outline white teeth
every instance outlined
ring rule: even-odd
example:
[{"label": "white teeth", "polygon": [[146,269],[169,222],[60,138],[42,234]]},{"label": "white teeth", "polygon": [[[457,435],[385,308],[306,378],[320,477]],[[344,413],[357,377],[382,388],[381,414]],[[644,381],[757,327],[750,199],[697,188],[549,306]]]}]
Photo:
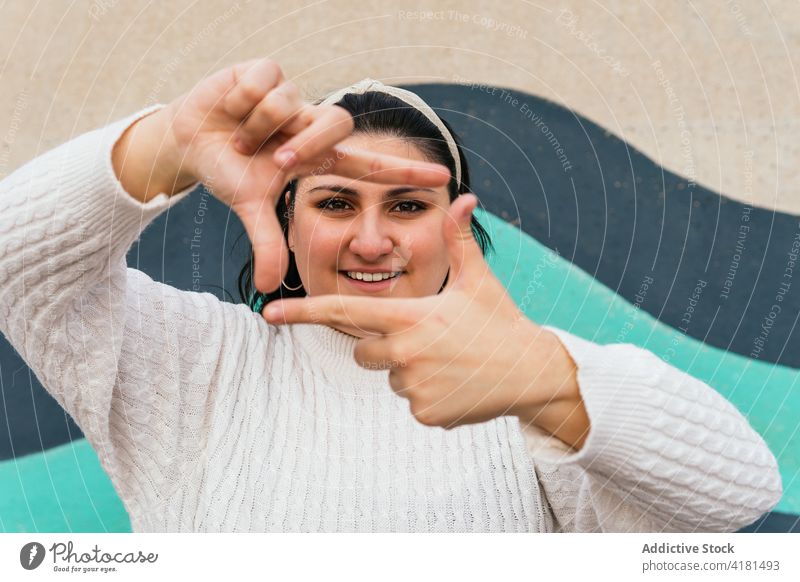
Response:
[{"label": "white teeth", "polygon": [[375,282],[380,281],[398,276],[403,271],[378,273],[366,273],[362,272],[348,271],[346,273],[349,278],[359,280],[370,282]]}]

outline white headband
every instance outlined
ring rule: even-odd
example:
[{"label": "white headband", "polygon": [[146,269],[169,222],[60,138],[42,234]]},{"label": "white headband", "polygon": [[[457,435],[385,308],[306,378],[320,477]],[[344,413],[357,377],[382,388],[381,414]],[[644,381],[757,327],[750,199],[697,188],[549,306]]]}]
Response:
[{"label": "white headband", "polygon": [[458,187],[461,183],[461,165],[457,147],[454,139],[435,112],[416,94],[407,90],[392,86],[385,85],[381,82],[370,78],[365,78],[351,86],[340,89],[329,95],[319,105],[329,105],[334,104],[347,94],[362,94],[369,91],[376,91],[390,94],[419,110],[438,128],[447,143],[455,164],[455,176]]}]

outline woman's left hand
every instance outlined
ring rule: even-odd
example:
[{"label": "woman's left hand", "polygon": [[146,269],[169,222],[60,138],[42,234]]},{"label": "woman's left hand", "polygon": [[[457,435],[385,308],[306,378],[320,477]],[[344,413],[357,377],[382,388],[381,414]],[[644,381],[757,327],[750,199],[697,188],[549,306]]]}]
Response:
[{"label": "woman's left hand", "polygon": [[390,386],[409,401],[412,414],[424,425],[452,428],[464,424],[483,422],[502,415],[517,415],[524,421],[552,426],[550,432],[563,428],[559,413],[553,415],[552,411],[570,411],[582,404],[577,385],[575,365],[556,335],[526,318],[491,271],[472,233],[470,220],[478,199],[473,194],[463,194],[453,202],[444,226],[450,260],[450,274],[445,289],[437,295],[411,298],[385,298],[344,295],[314,296],[271,302],[263,312],[269,323],[313,323],[358,330],[358,334],[367,336],[357,342],[354,355],[359,365],[368,369],[388,369]]}]

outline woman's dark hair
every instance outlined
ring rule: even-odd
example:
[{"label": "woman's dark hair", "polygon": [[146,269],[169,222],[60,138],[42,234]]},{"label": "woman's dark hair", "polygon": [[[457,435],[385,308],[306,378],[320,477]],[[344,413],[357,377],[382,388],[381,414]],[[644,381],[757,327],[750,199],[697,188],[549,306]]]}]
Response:
[{"label": "woman's dark hair", "polygon": [[[335,104],[346,109],[354,119],[354,133],[381,135],[386,134],[411,140],[431,162],[443,164],[449,168],[452,176],[448,188],[451,203],[459,194],[471,192],[470,179],[467,163],[460,140],[446,121],[441,121],[450,132],[457,145],[461,168],[461,185],[457,184],[455,178],[455,165],[447,143],[436,126],[420,111],[394,96],[383,92],[369,91],[362,94],[347,94]],[[256,290],[253,283],[253,273],[254,259],[251,250],[249,259],[241,270],[238,279],[239,292],[243,302],[249,305],[251,310],[258,311],[268,302],[283,298],[306,296],[297,268],[293,253],[290,249],[288,270],[282,285],[271,293],[262,293]],[[277,202],[276,211],[288,246],[288,227],[297,189],[297,179],[287,184]],[[473,215],[471,222],[472,231],[484,255],[493,250],[489,235]],[[284,196],[288,189],[289,203],[288,208]],[[296,291],[285,287],[299,287]]]}]

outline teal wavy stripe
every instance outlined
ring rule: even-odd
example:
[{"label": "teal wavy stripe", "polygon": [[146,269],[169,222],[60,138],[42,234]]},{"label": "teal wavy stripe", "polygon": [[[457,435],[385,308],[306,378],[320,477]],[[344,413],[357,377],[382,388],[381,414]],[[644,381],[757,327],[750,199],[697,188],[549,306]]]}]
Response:
[{"label": "teal wavy stripe", "polygon": [[110,480],[102,468],[95,452],[84,438],[50,449],[43,453],[34,454],[0,462],[0,531],[7,533],[14,532],[68,532],[83,533],[106,532],[131,532],[129,517]]}]

